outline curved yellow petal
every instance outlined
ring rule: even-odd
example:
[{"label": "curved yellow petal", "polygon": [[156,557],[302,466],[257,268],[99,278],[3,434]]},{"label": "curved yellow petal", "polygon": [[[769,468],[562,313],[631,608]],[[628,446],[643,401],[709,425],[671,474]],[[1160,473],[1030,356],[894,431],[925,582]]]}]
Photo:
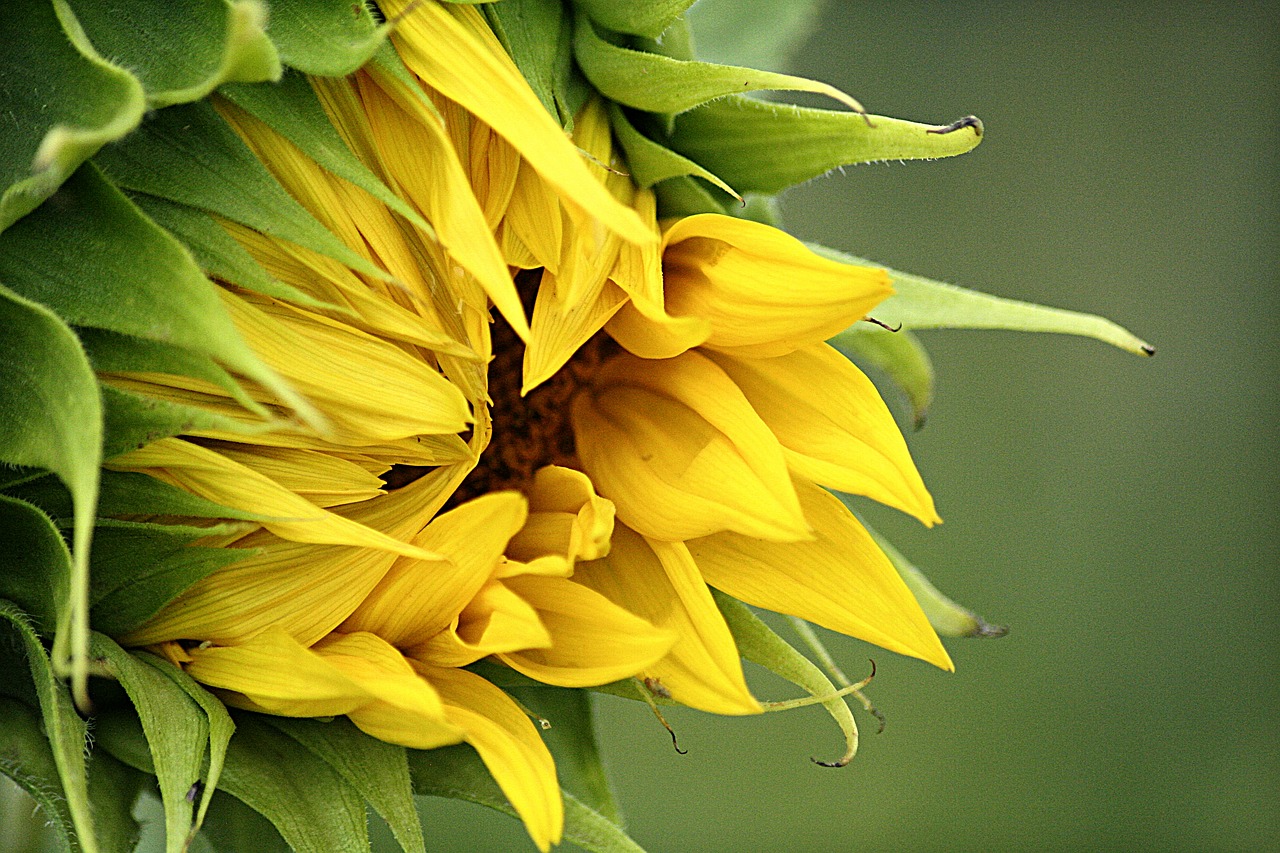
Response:
[{"label": "curved yellow petal", "polygon": [[513,560],[527,562],[543,557],[557,555],[566,558],[571,568],[574,561],[596,559],[608,553],[616,511],[613,503],[597,494],[591,480],[582,472],[559,466],[545,466],[534,473],[533,479],[523,490],[529,502],[529,515],[524,525],[508,544],[506,555]]},{"label": "curved yellow petal", "polygon": [[693,352],[662,361],[646,361],[623,353],[600,369],[593,387],[574,398],[571,414],[577,449],[586,470],[601,491],[615,503],[619,519],[647,536],[675,541],[728,529],[768,539],[790,541],[810,535],[787,473],[780,445],[729,377],[705,357]]},{"label": "curved yellow petal", "polygon": [[200,639],[226,646],[241,643],[275,626],[305,645],[313,643],[340,625],[370,593],[399,556],[379,549],[291,542],[269,537],[252,536],[238,543],[238,548],[260,544],[258,552],[246,548],[246,558],[215,571],[191,586],[146,622],[118,639],[125,645],[134,646],[178,639]]},{"label": "curved yellow petal", "polygon": [[578,565],[573,579],[660,629],[674,632],[678,638],[667,655],[643,671],[643,675],[660,679],[678,702],[710,712],[735,715],[759,713],[762,709],[747,689],[736,645],[690,554],[682,543],[666,543],[648,539],[620,524],[615,531],[613,548],[607,558]]},{"label": "curved yellow petal", "polygon": [[411,660],[416,670],[435,687],[443,699],[448,720],[464,730],[466,742],[473,746],[506,796],[522,819],[532,839],[544,853],[560,841],[563,829],[563,804],[552,757],[532,723],[518,705],[501,690],[484,679],[465,670],[435,667]]},{"label": "curved yellow petal", "polygon": [[420,545],[447,557],[447,563],[403,559],[396,562],[376,587],[343,624],[342,631],[369,631],[402,648],[417,646],[452,624],[454,619],[493,574],[512,535],[520,528],[526,517],[526,501],[516,492],[497,492],[481,496],[435,518],[415,540]]},{"label": "curved yellow petal", "polygon": [[300,542],[362,546],[423,559],[434,559],[437,555],[420,547],[395,539],[377,530],[320,508],[261,474],[214,451],[178,438],[165,438],[112,459],[107,465],[110,469],[145,473],[219,504],[264,516],[262,526],[281,537]]},{"label": "curved yellow petal", "polygon": [[626,294],[602,275],[590,283],[579,285],[573,297],[557,295],[558,278],[544,269],[534,305],[530,337],[524,354],[522,394],[527,394],[562,368],[580,347],[602,328],[627,299]]},{"label": "curved yellow petal", "polygon": [[749,357],[781,356],[804,346],[824,341],[863,317],[892,292],[886,271],[849,265],[821,258],[784,231],[755,222],[716,214],[700,214],[675,221],[665,233],[663,259],[666,306],[671,314],[704,318],[712,325],[706,346]]},{"label": "curved yellow petal", "polygon": [[634,676],[653,666],[665,656],[677,639],[675,632],[658,628],[613,603],[604,596],[581,584],[559,578],[524,576],[509,579],[506,584],[534,607],[549,634],[550,642],[542,646],[529,645],[498,656],[502,661],[518,671],[541,682],[566,687],[595,686]]},{"label": "curved yellow petal", "polygon": [[382,6],[390,18],[404,13],[391,37],[406,65],[427,85],[466,108],[514,146],[543,179],[556,188],[565,202],[579,209],[627,241],[642,242],[653,239],[631,210],[615,201],[602,184],[592,177],[581,157],[555,120],[550,116],[476,10],[466,7],[447,8],[438,3],[413,3],[408,0],[387,0]]},{"label": "curved yellow petal", "polygon": [[493,654],[549,646],[553,640],[534,607],[502,581],[494,579],[480,589],[459,615],[453,626],[436,634],[425,642],[407,650],[410,656],[440,666],[462,667]]},{"label": "curved yellow petal", "polygon": [[913,595],[871,537],[839,500],[815,485],[802,481],[796,482],[806,514],[819,536],[815,541],[782,544],[759,541],[727,532],[686,543],[707,583],[746,603],[799,617],[822,626],[929,662],[949,672],[955,667]]},{"label": "curved yellow petal", "polygon": [[910,514],[929,526],[941,520],[914,464],[900,430],[872,382],[844,356],[826,344],[818,344],[772,359],[742,359],[718,353],[707,354],[733,379],[781,444],[792,472],[829,488],[866,496]]},{"label": "curved yellow petal", "polygon": [[250,450],[245,446],[225,443],[217,446],[217,453],[260,473],[297,495],[322,508],[367,500],[383,494],[384,481],[356,463],[334,455],[304,449],[256,446]]}]

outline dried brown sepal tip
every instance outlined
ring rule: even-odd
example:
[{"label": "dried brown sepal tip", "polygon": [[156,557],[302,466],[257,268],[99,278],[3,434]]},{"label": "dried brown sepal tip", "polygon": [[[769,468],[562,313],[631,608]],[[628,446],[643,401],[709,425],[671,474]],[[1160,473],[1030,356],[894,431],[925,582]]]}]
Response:
[{"label": "dried brown sepal tip", "polygon": [[670,734],[675,751],[681,755],[685,755],[689,752],[679,747],[677,736],[672,727],[666,720],[654,701],[654,697],[665,699],[671,699],[670,690],[664,686],[658,678],[646,677],[642,680],[645,690],[640,693],[660,723]]},{"label": "dried brown sepal tip", "polygon": [[868,315],[863,317],[862,321],[871,323],[890,332],[895,333],[901,331],[904,326],[900,323],[895,327],[890,326],[882,321]]},{"label": "dried brown sepal tip", "polygon": [[972,128],[976,136],[982,138],[984,130],[982,121],[975,116],[970,115],[962,118],[948,125],[937,128],[927,130],[926,132],[940,135],[954,132],[964,128]]}]

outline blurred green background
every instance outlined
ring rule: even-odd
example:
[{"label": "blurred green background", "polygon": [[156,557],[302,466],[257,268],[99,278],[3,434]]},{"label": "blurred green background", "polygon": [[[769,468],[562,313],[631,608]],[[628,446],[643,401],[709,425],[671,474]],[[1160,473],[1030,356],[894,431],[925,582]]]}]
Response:
[{"label": "blurred green background", "polygon": [[[633,837],[650,851],[835,850],[1280,850],[1280,739],[1277,731],[1280,613],[1277,549],[1277,123],[1277,10],[1275,4],[830,2],[791,67],[855,94],[871,112],[942,124],[973,112],[985,121],[988,135],[975,153],[949,161],[859,166],[791,191],[784,199],[785,222],[796,234],[906,270],[1010,297],[1107,314],[1158,346],[1148,361],[1085,340],[993,332],[923,332],[938,369],[938,392],[927,426],[908,440],[947,523],[929,532],[886,511],[872,518],[941,588],[1012,631],[1001,641],[949,641],[959,672],[948,675],[852,641],[831,642],[852,673],[874,655],[880,671],[870,694],[889,718],[883,735],[862,714],[863,744],[852,766],[834,771],[808,762],[841,751],[836,728],[815,709],[746,720],[671,713],[687,756],[679,756],[645,709],[620,700],[603,702],[603,741]],[[473,849],[479,824],[501,832],[506,819],[477,808],[431,801],[441,849]],[[762,681],[772,699],[793,693]]]}]

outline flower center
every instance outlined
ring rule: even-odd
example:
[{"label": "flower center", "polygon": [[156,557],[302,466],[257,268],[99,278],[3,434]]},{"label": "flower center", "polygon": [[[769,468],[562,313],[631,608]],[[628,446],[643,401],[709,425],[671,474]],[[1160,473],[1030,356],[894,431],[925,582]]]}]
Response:
[{"label": "flower center", "polygon": [[579,468],[570,416],[572,398],[582,388],[589,384],[599,365],[619,348],[603,331],[597,334],[578,350],[570,360],[548,380],[526,395],[521,396],[524,344],[504,321],[498,319],[492,328],[494,358],[489,367],[489,394],[492,400],[493,435],[476,468],[471,472],[452,498],[450,503],[460,503],[491,491],[520,488],[531,480],[535,471],[548,465]]}]

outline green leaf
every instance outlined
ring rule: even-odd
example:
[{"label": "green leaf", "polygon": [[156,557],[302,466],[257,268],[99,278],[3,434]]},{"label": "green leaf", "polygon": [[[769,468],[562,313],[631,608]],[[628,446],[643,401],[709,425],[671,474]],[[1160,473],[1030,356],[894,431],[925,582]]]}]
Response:
[{"label": "green leaf", "polygon": [[252,291],[301,305],[332,310],[343,310],[337,306],[316,299],[292,286],[272,278],[262,266],[222,226],[203,210],[143,193],[130,193],[129,198],[150,218],[173,235],[186,246],[199,266],[207,275]]},{"label": "green leaf", "polygon": [[827,342],[847,357],[863,366],[868,366],[881,370],[904,391],[912,410],[915,428],[920,429],[924,424],[934,391],[934,370],[927,352],[916,336],[904,330],[895,332],[867,323],[857,323]]},{"label": "green leaf", "polygon": [[194,546],[188,543],[205,536],[225,534],[235,529],[236,525],[220,525],[210,528],[178,526],[104,519],[99,521],[94,549],[91,556],[91,621],[96,629],[110,635],[121,635],[139,626],[193,584],[217,569],[253,555],[254,549],[217,548]]},{"label": "green leaf", "polygon": [[[217,287],[208,281],[183,246],[147,218],[91,164],[79,170],[48,203],[0,236],[0,281],[26,297],[46,305],[73,325],[103,329],[168,344],[177,344],[217,359],[222,364],[264,385],[309,420],[318,420],[314,410],[254,354],[241,338],[219,298]],[[188,108],[175,107],[159,112],[163,116]]]},{"label": "green leaf", "polygon": [[741,202],[741,197],[717,176],[685,157],[653,141],[636,130],[621,108],[610,101],[608,105],[611,126],[626,155],[627,165],[633,181],[639,186],[648,187],[670,178],[681,176],[695,176],[706,180]]},{"label": "green leaf", "polygon": [[266,721],[303,745],[335,771],[368,801],[386,821],[402,848],[409,853],[426,850],[421,827],[413,801],[413,795],[405,749],[379,740],[359,730],[345,716],[326,722],[266,716]]},{"label": "green leaf", "polygon": [[608,29],[617,32],[656,38],[677,18],[693,4],[694,0],[574,0],[574,5],[588,14],[595,22]]},{"label": "green leaf", "polygon": [[653,187],[657,198],[658,218],[694,215],[700,213],[730,214],[729,205],[734,203],[727,198],[719,197],[703,183],[689,176],[677,176],[660,182]]},{"label": "green leaf", "polygon": [[186,795],[200,779],[209,737],[207,718],[201,708],[171,680],[152,667],[140,662],[105,635],[94,631],[91,643],[92,653],[109,675],[119,681],[138,713],[161,793],[165,816],[167,853],[183,853],[192,826],[192,806]]},{"label": "green leaf", "polygon": [[44,729],[50,745],[63,796],[80,846],[84,853],[96,853],[99,849],[94,830],[94,823],[87,792],[87,775],[85,758],[87,729],[85,723],[74,710],[70,692],[55,676],[51,662],[25,615],[11,602],[0,600],[0,621],[7,621],[18,635],[18,643],[24,650],[39,706]]},{"label": "green leaf", "polygon": [[[74,515],[73,552],[68,586],[59,590],[54,658],[59,671],[69,666],[78,700],[86,702],[88,623],[87,592],[89,551],[98,492],[102,439],[102,413],[97,384],[76,336],[48,309],[0,285],[0,398],[0,463],[49,469],[63,482],[71,495]],[[0,237],[0,256],[15,234],[40,215],[35,213]],[[11,282],[25,271],[20,266],[15,276],[0,259],[0,282]]]},{"label": "green leaf", "polygon": [[[1009,632],[1007,627],[989,623],[976,613],[960,605],[943,594],[929,581],[927,577],[887,540],[868,526],[868,530],[889,559],[921,606],[932,627],[940,636],[993,638],[1005,636]],[[842,500],[848,503],[848,496],[837,494]]]},{"label": "green leaf", "polygon": [[202,686],[180,669],[169,662],[148,652],[133,652],[136,659],[154,668],[174,683],[203,710],[207,721],[209,733],[209,754],[204,788],[193,826],[197,829],[202,825],[221,776],[230,739],[235,731],[235,726],[225,706]]},{"label": "green leaf", "polygon": [[157,14],[153,0],[114,0],[110,4],[85,0],[68,0],[85,32],[98,53],[131,70],[141,81],[151,109],[202,99],[225,81],[262,81],[279,79],[282,69],[275,48],[265,31],[268,10],[260,0],[167,0],[164,14]]},{"label": "green leaf", "polygon": [[[875,308],[877,319],[890,325],[911,329],[952,328],[975,329],[994,329],[1069,334],[1091,337],[1137,355],[1154,356],[1155,348],[1113,322],[1098,316],[997,297],[887,268],[895,293]],[[835,260],[858,265],[883,266],[873,262],[823,247],[811,246],[818,253]]]},{"label": "green leaf", "polygon": [[385,281],[390,276],[341,242],[287,193],[207,101],[159,110],[130,137],[100,150],[94,161],[119,187],[156,196],[211,212],[246,226],[311,249]]},{"label": "green leaf", "polygon": [[623,822],[605,772],[596,737],[591,694],[586,690],[544,686],[524,688],[507,688],[507,692],[528,709],[550,723],[551,727],[541,733],[554,758],[558,778],[562,788],[576,797],[586,806],[620,826]]},{"label": "green leaf", "polygon": [[291,71],[276,86],[230,85],[222,87],[220,94],[279,133],[327,171],[363,189],[402,215],[426,234],[434,237],[435,231],[416,210],[393,192],[356,157],[343,141],[330,121],[314,91],[304,75]]},{"label": "green leaf", "polygon": [[[12,779],[29,794],[41,810],[45,825],[52,831],[61,850],[68,851],[77,849],[71,817],[61,792],[61,785],[52,750],[45,736],[39,712],[24,703],[4,695],[0,689],[0,719],[5,723],[0,728],[0,772]],[[0,658],[5,650],[0,647]]]},{"label": "green leaf", "polygon": [[720,176],[741,193],[773,194],[844,165],[884,160],[930,159],[959,155],[973,149],[981,139],[980,125],[965,125],[944,134],[944,128],[879,116],[863,116],[856,113],[803,108],[732,95],[677,116],[673,135],[661,142]]},{"label": "green leaf", "polygon": [[723,615],[743,658],[760,665],[805,690],[814,697],[831,697],[821,703],[839,726],[845,737],[846,747],[844,754],[833,762],[814,762],[829,766],[844,766],[850,762],[858,749],[858,730],[851,711],[843,696],[838,695],[835,687],[816,665],[780,637],[742,603],[718,590],[711,589],[717,605]]},{"label": "green leaf", "polygon": [[828,84],[795,76],[695,61],[684,61],[657,54],[634,50],[610,43],[599,35],[589,21],[580,16],[575,29],[574,54],[585,76],[606,98],[628,107],[653,113],[678,114],[723,96],[763,90],[802,91],[826,95],[843,103],[859,113],[863,110],[854,99]]},{"label": "green leaf", "polygon": [[[465,743],[426,751],[407,750],[415,794],[463,800],[491,808],[518,819],[517,813],[506,798],[473,748]],[[642,849],[617,825],[580,801],[570,793],[562,791],[565,810],[564,839],[594,853],[643,853]]]},{"label": "green leaf", "polygon": [[217,791],[212,795],[209,813],[202,835],[220,853],[243,853],[248,850],[257,853],[294,853],[293,848],[287,844],[273,825],[264,817],[234,797],[222,791]]},{"label": "green leaf", "polygon": [[275,42],[284,63],[305,73],[323,76],[344,76],[352,73],[367,62],[384,42],[390,26],[376,24],[365,3],[351,0],[271,0],[270,36]]},{"label": "green leaf", "polygon": [[[101,59],[83,37],[72,15],[48,0],[10,0],[0,18],[0,44],[5,45],[0,64],[0,99],[6,116],[0,127],[0,232],[44,202],[88,158],[104,144],[128,134],[140,123],[146,107],[142,86],[133,75]],[[67,23],[65,31],[59,13]]]},{"label": "green leaf", "polygon": [[706,61],[779,71],[787,66],[789,59],[813,32],[819,21],[819,3],[814,0],[702,0],[689,9],[687,20],[696,37],[697,55]]}]

